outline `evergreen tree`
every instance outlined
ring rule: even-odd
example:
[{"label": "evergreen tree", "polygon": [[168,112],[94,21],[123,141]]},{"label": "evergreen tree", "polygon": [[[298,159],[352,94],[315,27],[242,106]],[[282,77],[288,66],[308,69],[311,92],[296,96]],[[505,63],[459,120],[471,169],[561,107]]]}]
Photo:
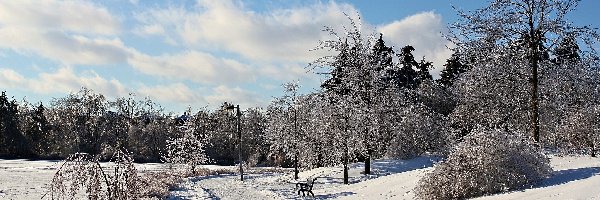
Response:
[{"label": "evergreen tree", "polygon": [[31,117],[31,121],[28,127],[26,135],[27,135],[31,144],[32,150],[39,156],[46,156],[50,151],[50,147],[53,143],[54,138],[52,138],[50,131],[50,126],[49,122],[46,117],[46,109],[40,101],[40,104],[34,108],[33,112],[28,113]]},{"label": "evergreen tree", "polygon": [[450,57],[452,58],[447,59],[445,64],[444,65],[445,69],[441,71],[440,77],[441,78],[436,81],[446,87],[450,87],[456,80],[459,76],[461,74],[469,70],[470,66],[463,64],[460,60],[459,55],[455,53]]},{"label": "evergreen tree", "polygon": [[9,101],[9,100],[4,90],[0,96],[0,156],[19,157],[29,156],[30,152],[29,149],[29,145],[26,138],[19,129],[18,105],[15,100]]}]

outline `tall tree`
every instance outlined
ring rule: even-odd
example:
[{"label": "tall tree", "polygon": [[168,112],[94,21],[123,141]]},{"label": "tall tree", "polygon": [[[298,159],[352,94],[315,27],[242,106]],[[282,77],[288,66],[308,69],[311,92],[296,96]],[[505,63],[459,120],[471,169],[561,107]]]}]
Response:
[{"label": "tall tree", "polygon": [[[342,133],[346,134],[344,141],[340,141],[339,145],[344,146],[338,149],[343,153],[342,163],[344,167],[344,183],[348,184],[348,164],[351,159],[354,150],[368,154],[365,141],[370,130],[365,125],[368,123],[361,123],[360,118],[369,119],[363,115],[370,113],[368,109],[373,87],[371,87],[374,76],[374,67],[371,60],[371,49],[374,45],[372,40],[360,31],[360,24],[348,16],[351,27],[343,34],[347,37],[342,37],[332,28],[325,28],[335,39],[324,41],[317,48],[323,49],[337,53],[337,55],[323,57],[316,60],[310,64],[313,68],[317,68],[325,69],[330,76],[322,85],[324,97],[330,100],[328,107],[334,107],[336,112],[336,116],[331,118],[333,122],[342,126],[337,126],[337,133]],[[365,132],[359,136],[358,132]],[[349,146],[350,143],[355,145]]]},{"label": "tall tree", "polygon": [[273,143],[272,148],[271,146],[272,151],[281,151],[292,158],[293,158],[294,172],[294,178],[298,179],[299,158],[300,152],[303,148],[301,143],[304,141],[300,131],[301,130],[298,126],[298,96],[299,98],[298,91],[299,85],[294,82],[290,82],[283,85],[285,93],[282,97],[275,98],[269,106],[268,111],[268,119],[269,125],[267,129],[268,136]]},{"label": "tall tree", "polygon": [[476,66],[485,62],[493,62],[493,49],[498,47],[505,48],[511,45],[518,45],[524,53],[513,58],[524,61],[520,66],[525,68],[529,71],[527,81],[529,85],[529,117],[531,137],[536,142],[540,142],[539,106],[540,102],[539,93],[539,67],[548,64],[548,47],[555,45],[555,38],[562,38],[568,33],[573,33],[589,45],[600,38],[596,31],[586,26],[578,27],[567,21],[566,14],[574,10],[579,0],[493,0],[488,6],[471,12],[459,11],[460,21],[453,25],[453,41],[457,41],[458,48],[462,50],[475,48],[479,49],[478,55],[470,55],[476,57]]}]

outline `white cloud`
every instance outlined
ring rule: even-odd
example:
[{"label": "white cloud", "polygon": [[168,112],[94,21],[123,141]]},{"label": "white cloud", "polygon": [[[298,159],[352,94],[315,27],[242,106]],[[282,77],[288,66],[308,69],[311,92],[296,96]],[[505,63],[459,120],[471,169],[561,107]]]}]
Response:
[{"label": "white cloud", "polygon": [[136,69],[144,73],[174,80],[189,80],[200,83],[211,84],[240,83],[249,82],[254,80],[255,76],[253,71],[250,67],[235,60],[215,57],[210,54],[196,51],[188,51],[180,54],[170,55],[168,54],[160,56],[154,57],[138,53],[133,56],[129,59],[129,63]]},{"label": "white cloud", "polygon": [[[331,38],[322,30],[324,26],[332,26],[342,34],[344,26],[348,26],[349,21],[343,13],[351,14],[354,19],[358,12],[352,5],[333,2],[325,3],[317,3],[309,6],[270,10],[263,12],[255,12],[248,9],[241,3],[230,1],[209,1],[199,0],[195,8],[187,8],[171,6],[164,9],[152,9],[143,13],[139,13],[137,18],[140,23],[139,30],[151,26],[159,26],[168,31],[163,35],[172,43],[178,43],[193,49],[207,49],[232,52],[258,63],[266,63],[259,71],[262,75],[271,77],[282,76],[296,75],[292,79],[301,78],[300,72],[307,71],[297,63],[305,64],[323,55],[325,52],[308,52],[317,45],[319,40]],[[446,29],[441,16],[432,12],[422,12],[382,26],[376,31],[383,32],[386,40],[397,48],[410,44],[416,48],[415,56],[419,59],[424,56],[435,63],[434,77],[438,74],[451,52],[445,45],[451,45],[440,34]],[[365,34],[369,34],[371,25],[365,22],[360,21]]]},{"label": "white cloud", "polygon": [[159,101],[166,102],[176,103],[179,105],[204,106],[208,106],[213,109],[218,108],[224,102],[228,102],[238,104],[244,108],[260,106],[264,106],[265,102],[259,94],[242,89],[238,87],[231,88],[224,85],[220,85],[208,90],[202,88],[200,89],[193,89],[182,83],[173,83],[175,84],[151,86],[142,86],[137,90],[139,94],[150,97]]},{"label": "white cloud", "polygon": [[128,51],[120,40],[114,37],[120,30],[118,20],[114,19],[106,9],[88,2],[78,1],[26,1],[0,1],[0,48],[9,48],[21,53],[33,52],[47,58],[67,65],[82,64],[88,64],[92,65],[113,63],[125,61]]},{"label": "white cloud", "polygon": [[139,0],[129,0],[130,3],[134,5],[137,5],[139,2]]},{"label": "white cloud", "polygon": [[248,91],[238,87],[231,88],[223,85],[221,85],[212,89],[212,94],[206,95],[205,99],[209,106],[213,107],[217,107],[223,103],[223,102],[227,102],[240,105],[242,108],[246,108],[260,106],[264,106],[267,102],[259,95],[255,92]]},{"label": "white cloud", "polygon": [[30,0],[21,0],[17,1],[0,1],[0,25],[11,27],[27,27],[34,28],[46,31],[70,31],[82,33],[100,34],[107,35],[113,35],[119,32],[119,23],[106,9],[85,1],[68,1],[46,0],[42,1]]},{"label": "white cloud", "polygon": [[32,91],[41,94],[66,93],[71,92],[75,92],[84,87],[88,88],[110,97],[118,97],[127,95],[129,92],[119,81],[114,79],[108,80],[101,77],[93,71],[88,71],[81,73],[76,73],[69,67],[62,67],[55,72],[49,73],[42,73],[34,78],[27,78],[13,70],[9,69],[0,69],[0,83],[9,87]]},{"label": "white cloud", "polygon": [[0,85],[2,85],[6,87],[16,87],[22,84],[25,80],[25,79],[22,75],[11,69],[0,68]]},{"label": "white cloud", "polygon": [[410,44],[412,46],[416,49],[413,53],[416,59],[420,60],[424,56],[426,56],[426,60],[432,61],[436,68],[434,71],[434,76],[439,76],[439,71],[441,71],[446,60],[450,57],[452,52],[445,46],[451,46],[452,44],[444,38],[442,37],[442,33],[445,32],[445,25],[440,15],[433,12],[424,12],[409,16],[401,20],[386,24],[377,30],[384,34],[384,40],[388,41],[398,49]]},{"label": "white cloud", "polygon": [[135,28],[134,31],[137,35],[144,36],[160,35],[164,35],[165,33],[165,31],[162,25],[158,24],[150,24],[148,25],[144,25],[140,27]]},{"label": "white cloud", "polygon": [[68,35],[58,32],[51,32],[41,33],[36,30],[30,29],[21,29],[13,27],[0,28],[0,47],[10,48],[20,52],[34,52],[46,58],[60,62],[66,65],[83,64],[96,65],[118,63],[125,62],[130,50],[129,51],[119,39],[109,39],[91,38],[80,35]]},{"label": "white cloud", "polygon": [[324,25],[337,26],[348,23],[347,17],[342,13],[354,14],[358,11],[350,5],[331,2],[327,4],[318,3],[311,6],[288,9],[280,9],[264,13],[257,13],[244,8],[242,4],[229,1],[198,1],[196,9],[188,10],[184,8],[172,7],[164,9],[154,9],[147,12],[138,14],[137,20],[142,24],[139,30],[148,25],[161,24],[165,29],[172,30],[169,34],[175,35],[181,43],[190,46],[204,48],[215,48],[233,52],[247,58],[257,61],[279,61],[306,62],[311,61],[319,56],[314,52],[308,52],[317,45],[319,40],[328,37],[322,30]]},{"label": "white cloud", "polygon": [[195,104],[193,105],[202,104],[206,104],[206,103],[202,96],[198,92],[191,89],[183,83],[173,83],[175,84],[153,86],[153,87],[146,86],[142,86],[137,90],[139,94],[150,97],[157,100],[167,102],[175,102],[183,104]]}]

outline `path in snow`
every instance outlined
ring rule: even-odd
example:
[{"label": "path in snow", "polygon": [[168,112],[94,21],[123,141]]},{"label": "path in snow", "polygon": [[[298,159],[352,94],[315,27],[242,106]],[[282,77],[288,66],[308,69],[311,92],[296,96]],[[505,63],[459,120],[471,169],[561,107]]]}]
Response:
[{"label": "path in snow", "polygon": [[294,196],[286,195],[286,193],[290,194],[294,192],[294,184],[292,183],[279,181],[272,178],[275,176],[279,176],[282,174],[273,174],[269,175],[261,174],[246,174],[244,182],[239,181],[239,175],[219,175],[203,177],[190,178],[183,184],[181,189],[177,191],[173,191],[171,199],[255,199],[273,199],[294,198]]}]

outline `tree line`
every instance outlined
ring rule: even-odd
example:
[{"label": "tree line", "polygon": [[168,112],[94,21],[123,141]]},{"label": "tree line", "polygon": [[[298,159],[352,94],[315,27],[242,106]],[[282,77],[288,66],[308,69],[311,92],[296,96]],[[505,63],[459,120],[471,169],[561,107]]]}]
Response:
[{"label": "tree line", "polygon": [[[181,115],[165,113],[163,108],[157,103],[148,98],[137,101],[134,94],[110,100],[103,95],[83,87],[80,91],[55,99],[47,106],[42,103],[32,104],[26,101],[20,102],[10,98],[4,91],[0,97],[0,156],[7,158],[64,159],[70,155],[79,152],[101,157],[101,159],[109,159],[116,150],[125,149],[133,154],[134,159],[138,162],[161,162],[168,158],[168,144],[178,139],[191,134],[195,140],[205,141],[202,147],[211,163],[222,164],[232,164],[237,161],[237,140],[235,136],[235,116],[222,110],[209,111],[205,108],[193,113],[190,108]],[[267,164],[268,149],[263,132],[266,119],[260,108],[251,108],[246,110],[241,118],[244,137],[243,153],[250,163],[259,164]]]}]

